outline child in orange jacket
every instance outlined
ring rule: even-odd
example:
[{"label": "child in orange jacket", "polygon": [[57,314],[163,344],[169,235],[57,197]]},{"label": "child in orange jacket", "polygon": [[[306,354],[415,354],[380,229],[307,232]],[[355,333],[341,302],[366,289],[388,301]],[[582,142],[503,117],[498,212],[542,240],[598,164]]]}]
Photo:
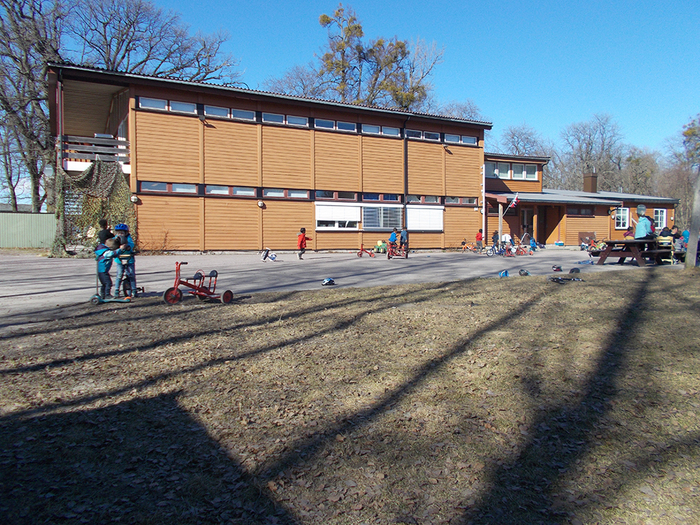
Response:
[{"label": "child in orange jacket", "polygon": [[306,250],[306,241],[312,239],[306,236],[306,229],[302,227],[298,236],[297,242],[297,246],[299,250],[298,257],[299,260],[302,260],[302,256]]}]

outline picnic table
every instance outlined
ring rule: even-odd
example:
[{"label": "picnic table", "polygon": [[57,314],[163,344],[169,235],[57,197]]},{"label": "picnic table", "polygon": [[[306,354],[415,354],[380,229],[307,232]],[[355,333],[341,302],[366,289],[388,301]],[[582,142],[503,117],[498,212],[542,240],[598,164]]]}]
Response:
[{"label": "picnic table", "polygon": [[[658,264],[662,264],[662,259],[664,255],[670,257],[673,251],[672,247],[659,248],[655,239],[625,239],[623,240],[605,240],[606,246],[600,253],[596,265],[603,265],[608,257],[619,257],[618,264],[623,264],[626,257],[633,257],[641,268],[647,265],[645,258],[654,258]],[[647,245],[652,249],[644,249]]]}]

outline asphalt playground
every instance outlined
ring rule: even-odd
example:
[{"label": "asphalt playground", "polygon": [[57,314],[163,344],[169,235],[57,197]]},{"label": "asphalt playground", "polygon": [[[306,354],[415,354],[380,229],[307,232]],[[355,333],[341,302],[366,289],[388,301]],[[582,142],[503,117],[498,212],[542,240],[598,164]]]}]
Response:
[{"label": "asphalt playground", "polygon": [[[572,268],[579,268],[581,279],[592,272],[630,270],[644,271],[629,263],[619,265],[614,261],[601,266],[579,263],[590,260],[586,252],[563,248],[546,248],[532,255],[509,257],[479,255],[471,253],[432,251],[412,251],[407,259],[388,258],[383,254],[359,257],[353,252],[307,252],[301,261],[294,252],[277,253],[275,261],[263,261],[257,253],[182,253],[163,255],[141,255],[136,258],[137,285],[144,288],[144,297],[157,297],[174,284],[176,261],[185,261],[189,264],[183,267],[183,277],[190,277],[199,269],[208,273],[214,268],[219,274],[217,292],[229,289],[237,296],[260,293],[320,289],[323,278],[332,277],[336,282],[335,288],[376,286],[431,282],[445,282],[478,278],[497,278],[501,270],[508,270],[511,279],[518,279],[519,269],[526,269],[533,275],[554,275],[552,265],[561,265],[564,275]],[[94,259],[64,258],[50,258],[38,255],[0,253],[0,328],[38,320],[70,316],[76,306],[87,305],[95,292],[96,268]]]}]

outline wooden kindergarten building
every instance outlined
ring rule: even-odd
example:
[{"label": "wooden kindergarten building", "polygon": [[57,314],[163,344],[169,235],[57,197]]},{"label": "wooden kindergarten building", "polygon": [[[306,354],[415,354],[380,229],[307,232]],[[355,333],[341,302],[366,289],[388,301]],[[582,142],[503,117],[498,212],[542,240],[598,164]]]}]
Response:
[{"label": "wooden kindergarten building", "polygon": [[353,249],[387,238],[393,228],[407,227],[412,249],[457,247],[463,239],[472,240],[481,227],[487,240],[500,223],[503,232],[519,237],[525,231],[543,243],[578,244],[583,232],[602,238],[618,238],[633,221],[636,204],[644,203],[661,226],[672,222],[675,200],[623,194],[607,194],[595,191],[595,176],[588,177],[583,193],[549,190],[542,188],[542,171],[549,159],[484,153],[484,132],[493,126],[488,122],[283,95],[233,87],[139,75],[66,64],[52,64],[49,69],[51,126],[56,139],[58,165],[68,172],[81,172],[94,161],[119,162],[130,186],[137,219],[133,227],[141,249],[196,250],[228,250],[295,249],[298,230],[305,226],[312,250]]}]

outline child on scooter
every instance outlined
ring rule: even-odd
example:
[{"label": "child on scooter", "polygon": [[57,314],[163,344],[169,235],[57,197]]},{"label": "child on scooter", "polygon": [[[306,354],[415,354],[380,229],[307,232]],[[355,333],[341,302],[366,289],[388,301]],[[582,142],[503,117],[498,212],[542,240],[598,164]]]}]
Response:
[{"label": "child on scooter", "polygon": [[120,249],[118,240],[114,238],[109,238],[104,243],[99,243],[95,249],[96,259],[98,262],[98,278],[100,283],[99,294],[102,299],[111,298],[109,292],[112,287],[112,280],[109,272],[111,268],[113,259],[122,253]]},{"label": "child on scooter", "polygon": [[115,226],[114,229],[117,235],[117,239],[121,246],[122,255],[117,260],[116,284],[115,286],[114,297],[119,297],[120,292],[119,288],[125,272],[129,287],[124,291],[125,297],[130,298],[136,297],[136,284],[134,250],[135,244],[129,232],[129,228],[126,224],[120,223]]}]

